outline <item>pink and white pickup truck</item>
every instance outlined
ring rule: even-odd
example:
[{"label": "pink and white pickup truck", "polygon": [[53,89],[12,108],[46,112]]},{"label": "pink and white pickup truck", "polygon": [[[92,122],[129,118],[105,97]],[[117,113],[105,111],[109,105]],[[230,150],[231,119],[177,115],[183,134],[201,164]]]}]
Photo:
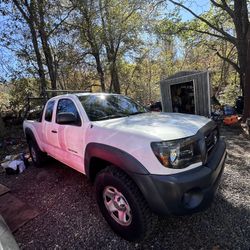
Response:
[{"label": "pink and white pickup truck", "polygon": [[86,175],[94,183],[97,202],[102,214],[113,230],[124,238],[131,241],[138,241],[150,235],[157,220],[157,215],[175,214],[179,215],[197,212],[207,207],[211,203],[219,183],[223,171],[226,154],[226,147],[224,141],[220,138],[218,128],[214,122],[204,117],[186,114],[149,112],[143,107],[127,97],[115,94],[91,93],[82,93],[80,94],[70,94],[53,97],[46,104],[42,115],[39,120],[25,120],[23,125],[33,162],[37,166],[43,166],[44,156],[49,155],[63,163]]}]

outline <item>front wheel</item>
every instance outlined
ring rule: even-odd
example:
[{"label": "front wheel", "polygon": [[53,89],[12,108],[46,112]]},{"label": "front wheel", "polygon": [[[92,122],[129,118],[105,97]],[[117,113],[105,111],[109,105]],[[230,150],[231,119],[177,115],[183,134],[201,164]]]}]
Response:
[{"label": "front wheel", "polygon": [[157,222],[157,216],[152,213],[138,188],[132,180],[123,172],[113,167],[108,167],[108,168],[100,172],[96,178],[95,183],[95,188],[98,205],[102,214],[108,223],[115,232],[128,241],[138,241],[148,237],[154,229]]}]

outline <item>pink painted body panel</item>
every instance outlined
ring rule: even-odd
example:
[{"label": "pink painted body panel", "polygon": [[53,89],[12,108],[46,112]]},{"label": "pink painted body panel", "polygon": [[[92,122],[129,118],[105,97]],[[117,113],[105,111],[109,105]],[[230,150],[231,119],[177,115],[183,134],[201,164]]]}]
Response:
[{"label": "pink painted body panel", "polygon": [[[183,172],[201,165],[201,163],[193,164],[184,169],[172,169],[163,167],[154,154],[150,146],[151,142],[165,140],[170,140],[187,137],[193,135],[210,120],[204,117],[195,116],[180,114],[158,113],[149,113],[129,117],[119,118],[102,121],[90,122],[78,98],[74,95],[54,96],[55,104],[53,114],[53,118],[51,122],[46,122],[43,117],[42,122],[28,121],[24,121],[24,128],[30,128],[33,132],[36,138],[38,144],[42,151],[47,153],[58,160],[82,173],[85,173],[84,160],[85,149],[88,143],[94,142],[108,145],[123,150],[137,159],[152,174],[168,175],[174,173]],[[81,126],[65,125],[60,125],[56,123],[55,118],[57,103],[60,98],[67,98],[72,100],[77,108],[81,119]],[[52,130],[56,131],[58,133],[52,133]]]}]

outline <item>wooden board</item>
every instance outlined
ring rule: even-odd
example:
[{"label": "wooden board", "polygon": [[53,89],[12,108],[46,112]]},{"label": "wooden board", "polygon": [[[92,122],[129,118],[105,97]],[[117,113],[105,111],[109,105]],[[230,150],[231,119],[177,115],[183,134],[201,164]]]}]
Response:
[{"label": "wooden board", "polygon": [[0,196],[10,191],[10,189],[5,186],[1,184],[0,185]]},{"label": "wooden board", "polygon": [[5,195],[0,196],[0,213],[3,217],[12,232],[16,231],[19,228],[32,219],[39,215],[39,212],[32,208],[28,206],[28,205],[9,193],[3,194]]}]

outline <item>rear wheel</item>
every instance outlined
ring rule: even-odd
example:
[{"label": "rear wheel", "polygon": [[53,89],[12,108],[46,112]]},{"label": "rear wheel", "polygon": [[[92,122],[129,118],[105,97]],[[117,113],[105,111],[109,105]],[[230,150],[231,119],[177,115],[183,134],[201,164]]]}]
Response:
[{"label": "rear wheel", "polygon": [[123,172],[113,167],[108,167],[108,168],[100,172],[96,178],[95,183],[95,190],[98,204],[102,214],[108,223],[115,232],[125,239],[131,241],[138,241],[150,236],[157,223],[157,216],[152,213],[138,188],[132,180]]},{"label": "rear wheel", "polygon": [[45,153],[42,152],[39,148],[37,144],[34,140],[29,140],[28,142],[30,154],[32,159],[33,164],[37,167],[42,167],[42,166],[44,162],[46,157]]}]

